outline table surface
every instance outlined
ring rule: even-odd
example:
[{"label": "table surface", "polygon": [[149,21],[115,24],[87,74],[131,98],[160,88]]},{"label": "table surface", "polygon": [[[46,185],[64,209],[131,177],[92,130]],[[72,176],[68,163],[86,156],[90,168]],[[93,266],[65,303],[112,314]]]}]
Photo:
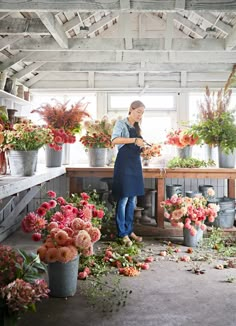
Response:
[{"label": "table surface", "polygon": [[46,168],[45,165],[38,165],[37,170],[33,176],[11,176],[10,174],[2,175],[0,177],[0,199],[2,199],[30,188],[34,186],[52,179],[57,177],[66,173],[66,170],[64,166],[62,167],[50,168]]}]

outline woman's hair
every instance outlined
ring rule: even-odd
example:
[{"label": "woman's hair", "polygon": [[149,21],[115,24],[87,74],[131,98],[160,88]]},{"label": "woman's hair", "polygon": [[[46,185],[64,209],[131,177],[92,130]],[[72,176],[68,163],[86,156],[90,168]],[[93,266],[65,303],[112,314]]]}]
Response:
[{"label": "woman's hair", "polygon": [[[129,110],[129,114],[130,114],[132,110],[142,107],[145,108],[145,106],[141,101],[137,100],[135,101],[133,101],[130,106]],[[138,122],[135,122],[134,125],[134,127],[138,136],[141,136],[141,130],[140,126]]]}]

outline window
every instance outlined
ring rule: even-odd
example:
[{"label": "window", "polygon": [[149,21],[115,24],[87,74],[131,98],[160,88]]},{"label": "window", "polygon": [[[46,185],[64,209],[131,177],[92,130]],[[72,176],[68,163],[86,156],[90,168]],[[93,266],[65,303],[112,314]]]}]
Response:
[{"label": "window", "polygon": [[143,102],[146,108],[144,116],[141,127],[143,137],[149,142],[161,142],[165,140],[166,131],[170,129],[175,125],[176,121],[176,105],[175,94],[147,94],[139,96],[133,94],[127,95],[113,95],[111,94],[108,99],[108,114],[110,118],[121,116],[125,118],[128,114],[129,105],[134,101],[139,100]]}]

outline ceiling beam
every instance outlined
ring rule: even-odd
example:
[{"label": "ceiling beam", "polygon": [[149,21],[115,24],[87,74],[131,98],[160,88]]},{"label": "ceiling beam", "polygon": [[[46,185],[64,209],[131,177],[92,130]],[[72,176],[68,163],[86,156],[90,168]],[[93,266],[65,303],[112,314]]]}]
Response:
[{"label": "ceiling beam", "polygon": [[32,19],[28,19],[14,18],[9,17],[0,21],[0,34],[3,35],[17,34],[28,35],[50,35],[50,34],[47,29],[43,24],[40,19],[36,18]]},{"label": "ceiling beam", "polygon": [[19,52],[19,53],[13,56],[2,63],[0,65],[0,71],[3,71],[9,68],[15,64],[23,60],[27,57],[32,55],[34,53],[32,52]]},{"label": "ceiling beam", "polygon": [[236,24],[233,29],[232,30],[232,31],[227,37],[225,40],[225,48],[227,51],[232,50],[235,46],[236,48]]},{"label": "ceiling beam", "polygon": [[[172,72],[179,72],[183,71],[204,73],[213,72],[231,72],[234,64],[218,64],[208,63],[199,65],[199,63],[184,64],[186,63],[179,64],[171,63],[154,64],[146,62],[147,63],[85,63],[87,64],[76,62],[73,63],[46,63],[35,69],[35,71],[40,72],[44,71],[53,72],[87,72],[91,71],[98,72],[106,72],[106,71],[110,73],[115,72],[120,72],[125,73],[141,71],[144,72],[163,72],[167,73]],[[32,66],[36,64],[32,64]]]},{"label": "ceiling beam", "polygon": [[[218,18],[211,13],[203,12],[197,12],[197,15],[202,18],[209,23],[218,29],[222,32],[227,33],[225,34],[230,34],[232,32],[232,28],[231,26],[227,24],[222,21],[218,20],[217,23],[216,20]],[[216,24],[215,23],[216,21]]]},{"label": "ceiling beam", "polygon": [[1,38],[0,41],[0,51],[1,51],[7,47],[11,45],[15,42],[22,39],[23,36],[6,36],[8,37]]},{"label": "ceiling beam", "polygon": [[[116,58],[120,59],[120,62],[127,63],[135,63],[144,61],[145,62],[148,57],[148,62],[153,63],[197,63],[201,62],[201,64],[206,63],[235,63],[235,59],[236,55],[235,51],[230,51],[223,54],[222,51],[207,52],[205,51],[200,52],[196,52],[182,51],[167,51],[163,52],[159,51],[136,51],[133,50],[129,51],[98,51],[83,51],[79,52],[73,51],[69,52],[65,51],[55,52],[57,51],[44,51],[34,52],[30,55],[28,55],[26,62],[30,61],[31,62],[86,62],[97,62],[101,63],[118,62]],[[117,53],[119,53],[119,57],[117,57]],[[29,52],[23,52],[25,54]]]},{"label": "ceiling beam", "polygon": [[204,38],[206,36],[206,32],[195,24],[191,22],[191,21],[184,17],[181,14],[177,13],[176,13],[173,15],[173,19],[177,21],[179,23],[186,27],[192,32],[193,32],[200,38]]},{"label": "ceiling beam", "polygon": [[28,81],[23,84],[27,87],[30,87],[36,83],[41,80],[49,74],[49,72],[41,72],[39,73]]},{"label": "ceiling beam", "polygon": [[164,45],[164,49],[167,50],[171,50],[172,48],[172,44],[173,36],[172,38],[174,28],[173,19],[173,14],[171,13],[167,13],[166,28],[166,35]]},{"label": "ceiling beam", "polygon": [[24,0],[14,0],[10,1],[6,0],[0,0],[0,11],[18,11],[20,10],[26,12],[49,11],[53,12],[64,11],[77,11],[81,12],[86,11],[93,11],[104,10],[115,11],[119,10],[123,12],[138,11],[146,12],[149,11],[173,11],[181,9],[194,11],[198,10],[223,11],[236,11],[236,0],[226,0],[222,1],[216,0],[215,1],[209,0],[168,0],[170,1],[162,0],[157,0],[153,1],[149,0],[115,0],[111,1],[105,0],[74,0],[66,1],[50,0],[46,1],[30,0],[32,1]]},{"label": "ceiling beam", "polygon": [[[129,51],[135,50],[136,51],[166,51],[164,50],[199,52],[225,51],[225,39],[197,39],[177,38],[173,38],[170,44],[171,48],[166,49],[166,40],[163,38],[158,39],[144,38],[139,39],[126,37],[127,38],[115,38],[105,39],[101,38],[71,39],[68,40],[68,52],[79,51],[116,51],[114,50],[120,51],[124,50]],[[11,50],[34,51],[66,51],[62,49],[52,37],[46,37],[38,39],[27,38],[14,42],[11,46]],[[130,40],[132,47],[127,45],[127,40]]]},{"label": "ceiling beam", "polygon": [[68,39],[62,27],[58,22],[55,17],[52,13],[49,13],[37,12],[37,14],[41,20],[52,36],[54,38],[61,48],[68,48]]},{"label": "ceiling beam", "polygon": [[28,74],[34,71],[35,71],[45,63],[43,62],[39,62],[37,63],[33,63],[27,66],[26,67],[15,74],[14,74],[13,78],[14,77],[18,79],[22,78]]},{"label": "ceiling beam", "polygon": [[8,12],[1,12],[0,15],[0,20],[1,20],[7,17],[10,13]]}]

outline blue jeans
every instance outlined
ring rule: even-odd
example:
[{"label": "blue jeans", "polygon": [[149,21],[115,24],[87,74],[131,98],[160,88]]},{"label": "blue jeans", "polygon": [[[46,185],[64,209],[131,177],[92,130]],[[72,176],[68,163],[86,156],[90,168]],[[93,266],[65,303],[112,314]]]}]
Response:
[{"label": "blue jeans", "polygon": [[133,232],[133,223],[134,211],[136,204],[135,199],[137,198],[134,196],[130,197],[126,197],[120,198],[117,202],[116,207],[116,211],[115,216],[117,229],[118,233],[118,237],[123,237],[129,235]]}]

